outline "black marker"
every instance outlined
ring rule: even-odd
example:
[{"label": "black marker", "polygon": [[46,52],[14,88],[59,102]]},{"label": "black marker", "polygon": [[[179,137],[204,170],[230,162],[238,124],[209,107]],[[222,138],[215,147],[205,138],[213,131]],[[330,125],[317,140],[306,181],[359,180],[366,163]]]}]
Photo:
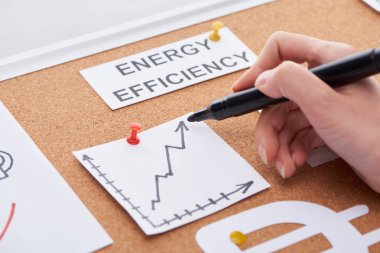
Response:
[{"label": "black marker", "polygon": [[[352,83],[378,73],[380,73],[380,48],[376,48],[349,56],[335,61],[312,68],[310,71],[323,81],[333,88]],[[246,90],[234,93],[223,98],[212,102],[208,107],[188,117],[188,121],[193,122],[197,121],[197,122],[209,119],[222,120],[234,116],[238,116],[264,108],[270,105],[272,105],[287,101],[289,99],[283,98],[274,99],[265,95],[256,88],[251,88]]]}]

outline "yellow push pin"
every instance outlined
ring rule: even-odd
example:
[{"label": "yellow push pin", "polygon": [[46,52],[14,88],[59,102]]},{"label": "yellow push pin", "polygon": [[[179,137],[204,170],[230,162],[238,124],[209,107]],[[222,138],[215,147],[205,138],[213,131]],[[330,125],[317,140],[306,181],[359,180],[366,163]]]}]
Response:
[{"label": "yellow push pin", "polygon": [[218,21],[217,22],[213,22],[212,24],[212,28],[214,31],[209,36],[210,40],[214,41],[218,41],[222,38],[221,37],[219,33],[219,30],[223,27],[223,23]]},{"label": "yellow push pin", "polygon": [[247,236],[242,233],[243,232],[237,231],[233,231],[232,233],[231,231],[230,237],[231,241],[235,243],[235,244],[239,246],[244,244],[247,240]]}]

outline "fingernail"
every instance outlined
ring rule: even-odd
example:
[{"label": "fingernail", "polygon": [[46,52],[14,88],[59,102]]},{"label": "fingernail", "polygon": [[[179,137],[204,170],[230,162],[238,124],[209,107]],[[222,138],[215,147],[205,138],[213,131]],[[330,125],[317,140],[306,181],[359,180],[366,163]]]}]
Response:
[{"label": "fingernail", "polygon": [[292,153],[294,154],[291,155],[293,163],[297,166],[298,162],[297,164],[297,159],[296,154]]},{"label": "fingernail", "polygon": [[268,165],[267,157],[266,152],[262,145],[260,144],[259,143],[258,148],[259,155],[262,161],[267,165]]},{"label": "fingernail", "polygon": [[279,172],[281,176],[281,177],[285,179],[286,177],[286,175],[285,168],[281,162],[277,161],[276,160],[276,164],[275,162],[278,172],[279,170]]},{"label": "fingernail", "polygon": [[235,88],[236,82],[231,86],[230,90],[231,88],[231,92],[235,92]]},{"label": "fingernail", "polygon": [[257,78],[255,83],[255,87],[261,87],[267,84],[268,79],[272,72],[271,70],[267,70],[260,74],[258,78]]},{"label": "fingernail", "polygon": [[241,79],[241,77],[238,79],[232,84],[231,89],[234,93],[235,88],[240,81]]}]

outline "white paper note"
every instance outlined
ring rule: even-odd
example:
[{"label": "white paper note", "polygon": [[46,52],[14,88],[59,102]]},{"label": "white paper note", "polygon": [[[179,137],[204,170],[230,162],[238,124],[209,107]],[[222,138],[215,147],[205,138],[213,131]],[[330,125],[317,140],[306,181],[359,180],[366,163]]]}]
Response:
[{"label": "white paper note", "polygon": [[326,146],[322,146],[312,151],[307,161],[310,166],[315,167],[328,162],[339,158],[339,156],[328,147]]},{"label": "white paper note", "polygon": [[309,202],[297,201],[281,201],[271,203],[248,210],[208,225],[200,229],[196,235],[196,239],[199,245],[205,253],[238,253],[242,252],[239,247],[230,240],[230,233],[234,231],[239,231],[246,235],[267,227],[283,223],[301,224],[303,226],[297,229],[266,241],[244,250],[247,253],[276,252],[289,246],[321,233],[330,243],[333,246],[325,252],[368,252],[368,247],[379,242],[380,242],[380,229],[376,229],[363,235],[349,221],[366,214],[370,211],[366,205],[358,205],[342,211],[336,212],[324,206]]},{"label": "white paper note", "polygon": [[157,48],[100,65],[81,71],[81,74],[108,105],[112,109],[116,109],[136,103],[207,80],[246,68],[252,65],[256,58],[255,54],[243,43],[227,28],[220,29],[221,40],[217,42],[211,41],[208,37],[210,32],[193,37]]},{"label": "white paper note", "polygon": [[380,12],[380,0],[362,0],[371,7],[378,12]]},{"label": "white paper note", "polygon": [[251,195],[268,188],[269,184],[242,158],[204,123],[188,123],[185,116],[140,133],[141,143],[133,146],[123,139],[80,151],[74,152],[76,157],[99,182],[128,212],[147,235],[164,232],[211,214]]},{"label": "white paper note", "polygon": [[55,169],[3,105],[0,102],[0,120],[1,124],[0,137],[0,252],[89,252],[97,250],[112,243],[111,239],[62,178]]}]

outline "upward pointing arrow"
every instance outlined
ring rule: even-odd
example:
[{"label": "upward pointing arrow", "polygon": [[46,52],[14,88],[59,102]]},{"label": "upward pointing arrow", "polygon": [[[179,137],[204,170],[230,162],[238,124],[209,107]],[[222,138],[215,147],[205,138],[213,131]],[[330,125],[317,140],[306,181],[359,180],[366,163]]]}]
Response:
[{"label": "upward pointing arrow", "polygon": [[185,131],[189,131],[189,130],[185,123],[183,122],[185,121],[180,121],[175,131],[176,132],[178,132],[180,129],[181,133],[181,139],[182,149],[186,148],[185,147],[184,131],[187,130]]},{"label": "upward pointing arrow", "polygon": [[83,161],[87,161],[92,167],[93,168],[97,167],[95,165],[95,163],[94,165],[92,161],[94,160],[94,159],[85,154],[84,154],[82,158]]},{"label": "upward pointing arrow", "polygon": [[189,131],[189,130],[185,123],[183,122],[185,121],[180,121],[175,131],[176,132],[178,132],[178,130],[184,131],[183,130]]},{"label": "upward pointing arrow", "polygon": [[160,179],[166,179],[170,176],[173,176],[174,174],[172,170],[172,168],[169,149],[173,149],[182,150],[186,148],[185,141],[184,132],[189,130],[184,121],[180,121],[175,131],[176,132],[181,131],[181,146],[175,146],[165,145],[167,164],[168,171],[163,175],[154,175],[156,187],[156,198],[152,200],[151,201],[152,206],[152,210],[155,210],[155,204],[161,202],[160,191],[159,185],[160,183]]},{"label": "upward pointing arrow", "polygon": [[94,159],[85,154],[84,154],[82,160],[83,158],[83,162],[84,161],[94,160]]}]

